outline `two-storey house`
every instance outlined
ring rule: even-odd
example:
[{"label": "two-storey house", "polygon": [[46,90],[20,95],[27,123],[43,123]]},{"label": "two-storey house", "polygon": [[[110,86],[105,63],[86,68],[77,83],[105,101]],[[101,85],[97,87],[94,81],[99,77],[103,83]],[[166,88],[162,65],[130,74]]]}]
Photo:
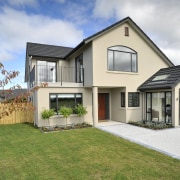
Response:
[{"label": "two-storey house", "polygon": [[[63,121],[60,114],[58,114],[58,110],[63,106],[68,106],[73,107],[78,104],[83,104],[87,109],[88,113],[85,115],[84,120],[96,126],[100,120],[109,120],[118,121],[126,123],[130,121],[150,120],[167,121],[167,115],[169,120],[175,126],[179,125],[179,110],[175,113],[176,109],[179,107],[177,97],[179,89],[172,90],[175,87],[149,88],[143,83],[162,68],[174,67],[173,63],[166,56],[152,41],[137,25],[131,18],[128,17],[120,21],[85,39],[74,48],[32,43],[27,43],[26,54],[25,80],[28,85],[28,89],[31,89],[43,82],[48,82],[48,87],[41,87],[32,94],[32,100],[35,106],[35,124],[40,127],[44,124],[41,118],[41,113],[43,109],[48,109],[53,108],[55,111],[55,115],[52,119],[55,125]],[[167,77],[157,75],[153,82],[147,82],[153,84],[156,80],[156,83]],[[78,118],[75,114],[68,118],[70,122],[76,122]],[[168,116],[166,113],[168,106],[171,106],[169,112]]]}]

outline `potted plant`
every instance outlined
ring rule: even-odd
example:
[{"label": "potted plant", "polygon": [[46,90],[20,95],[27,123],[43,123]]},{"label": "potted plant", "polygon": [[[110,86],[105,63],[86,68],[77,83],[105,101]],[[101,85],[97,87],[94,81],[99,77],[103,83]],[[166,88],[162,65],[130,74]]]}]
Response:
[{"label": "potted plant", "polygon": [[87,114],[86,106],[85,108],[83,105],[79,104],[76,106],[75,105],[75,109],[74,109],[76,114],[79,116],[79,124],[80,122],[80,118],[86,114]]},{"label": "potted plant", "polygon": [[50,116],[51,118],[54,114],[54,110],[52,109],[46,110],[48,109],[44,109],[41,113],[41,116],[43,120],[48,120],[49,124],[49,128],[50,126]]},{"label": "potted plant", "polygon": [[63,115],[64,118],[66,118],[66,123],[65,128],[67,128],[67,117],[71,115],[69,114],[72,114],[72,108],[66,107],[64,106],[60,108],[59,113]]}]

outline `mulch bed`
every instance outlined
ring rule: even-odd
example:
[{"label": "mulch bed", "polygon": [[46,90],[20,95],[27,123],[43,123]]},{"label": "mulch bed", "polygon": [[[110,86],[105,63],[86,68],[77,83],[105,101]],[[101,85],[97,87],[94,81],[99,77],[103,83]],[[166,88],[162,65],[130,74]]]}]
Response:
[{"label": "mulch bed", "polygon": [[71,124],[59,126],[44,126],[40,128],[41,132],[45,132],[43,133],[50,132],[55,132],[64,131],[76,129],[87,128],[92,127],[92,125],[85,123],[81,123],[77,124]]}]

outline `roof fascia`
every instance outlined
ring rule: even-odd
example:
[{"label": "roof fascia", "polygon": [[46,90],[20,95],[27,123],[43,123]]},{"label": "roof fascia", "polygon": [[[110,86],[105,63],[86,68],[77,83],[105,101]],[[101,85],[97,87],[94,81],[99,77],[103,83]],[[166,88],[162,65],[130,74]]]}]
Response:
[{"label": "roof fascia", "polygon": [[174,65],[169,59],[158,47],[143,31],[130,17],[127,17],[110,26],[100,31],[85,39],[69,53],[65,58],[66,58],[71,55],[80,48],[84,45],[88,43],[93,41],[95,39],[110,31],[115,28],[125,23],[127,23],[142,37],[150,46],[160,57],[164,59],[168,66],[174,66]]},{"label": "roof fascia", "polygon": [[126,23],[124,22],[128,21],[129,17],[127,17],[119,21],[114,24],[113,24],[102,30],[86,38],[75,47],[65,58],[69,57],[70,56],[78,50],[83,46],[89,43],[90,42],[92,42],[95,38],[99,37],[115,28],[121,24]]},{"label": "roof fascia", "polygon": [[164,59],[167,64],[171,67],[171,66],[175,66],[174,65],[171,61],[160,49],[145,33],[144,32],[133,20],[129,18],[129,21],[128,22],[133,28],[145,41],[146,42],[147,42],[150,46],[160,57]]}]

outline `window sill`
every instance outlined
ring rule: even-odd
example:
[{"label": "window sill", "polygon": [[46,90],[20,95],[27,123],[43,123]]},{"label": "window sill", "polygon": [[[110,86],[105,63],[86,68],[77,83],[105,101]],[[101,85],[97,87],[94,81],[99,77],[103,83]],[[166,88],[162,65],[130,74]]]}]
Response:
[{"label": "window sill", "polygon": [[[55,115],[50,118],[60,118],[58,117],[63,118],[64,118],[64,116],[59,114],[57,115]],[[79,115],[75,114],[71,114],[71,115],[67,117],[77,117]]]},{"label": "window sill", "polygon": [[131,72],[117,71],[110,71],[108,70],[105,72],[115,74],[122,74],[135,75],[139,75],[139,73],[137,72]]},{"label": "window sill", "polygon": [[126,109],[132,110],[141,109],[141,107],[129,107]]},{"label": "window sill", "polygon": [[124,110],[127,109],[128,110],[141,109],[141,107],[126,107],[128,108],[124,107],[121,107],[119,108]]}]

